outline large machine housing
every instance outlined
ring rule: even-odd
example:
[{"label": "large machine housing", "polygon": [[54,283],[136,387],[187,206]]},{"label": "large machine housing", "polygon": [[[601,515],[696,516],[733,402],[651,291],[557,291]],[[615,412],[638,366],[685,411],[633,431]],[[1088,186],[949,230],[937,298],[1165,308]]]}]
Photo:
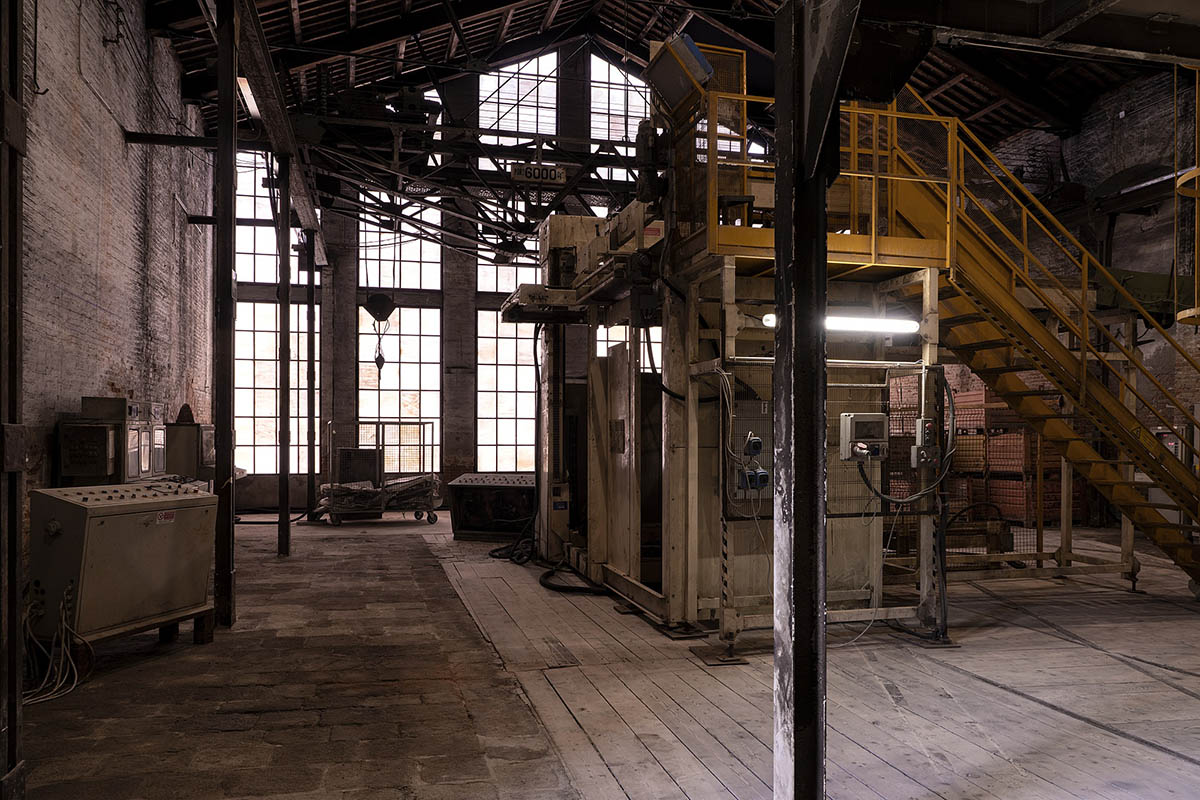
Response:
[{"label": "large machine housing", "polygon": [[167,625],[211,610],[209,583],[213,562],[217,497],[188,483],[162,482],[147,484],[40,489],[30,492],[31,626],[36,638],[51,640],[63,619],[77,638],[90,642]]}]

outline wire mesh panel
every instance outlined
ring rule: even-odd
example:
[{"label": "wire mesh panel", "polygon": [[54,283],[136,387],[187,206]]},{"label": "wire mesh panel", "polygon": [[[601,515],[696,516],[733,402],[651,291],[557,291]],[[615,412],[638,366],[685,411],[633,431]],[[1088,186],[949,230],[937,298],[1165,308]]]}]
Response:
[{"label": "wire mesh panel", "polygon": [[[955,406],[953,421],[948,416],[944,425],[955,430],[951,468],[940,490],[946,505],[948,571],[989,569],[1006,576],[1029,565],[1030,555],[1042,551],[1039,529],[1058,524],[1060,501],[1059,454],[988,389],[954,390]],[[916,520],[902,520],[895,537],[899,554],[910,553],[916,542]],[[892,397],[915,397],[915,387],[910,376],[891,380]],[[898,435],[916,409],[891,408],[893,432]],[[892,473],[892,494],[912,488],[896,467]],[[1041,376],[1029,376],[1029,385],[1040,386]]]},{"label": "wire mesh panel", "polygon": [[358,447],[379,449],[383,473],[384,478],[433,472],[434,460],[434,422],[369,421],[358,423]]},{"label": "wire mesh panel", "polygon": [[391,421],[363,421],[329,424],[326,436],[329,457],[327,482],[321,488],[321,504],[335,523],[342,517],[357,514],[378,514],[387,510],[431,512],[440,505],[440,480],[432,468],[434,462],[433,422]]}]

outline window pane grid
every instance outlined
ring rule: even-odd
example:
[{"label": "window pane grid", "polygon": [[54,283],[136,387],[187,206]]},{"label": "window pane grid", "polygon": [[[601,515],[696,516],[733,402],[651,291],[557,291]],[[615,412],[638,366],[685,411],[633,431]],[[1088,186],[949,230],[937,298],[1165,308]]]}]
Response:
[{"label": "window pane grid", "polygon": [[[408,426],[385,427],[385,436],[394,434],[395,441],[384,439],[385,470],[389,472],[416,472],[422,469],[440,470],[441,432],[441,310],[436,308],[398,307],[377,332],[375,319],[363,308],[359,309],[358,332],[358,418],[361,423],[378,421],[424,422],[433,424],[424,429],[426,453],[421,454],[420,429]],[[375,445],[376,426],[363,424],[360,428],[360,445]],[[377,347],[386,361],[381,370],[375,362]]]},{"label": "window pane grid", "polygon": [[[386,223],[398,225],[399,231],[386,230],[365,214],[359,217],[359,285],[368,288],[390,288],[441,290],[441,246],[425,234],[426,229],[407,221],[381,220]],[[440,209],[414,205],[404,211],[406,217],[441,226],[442,217]],[[399,204],[404,199],[381,192],[362,192],[362,198],[365,203],[385,202]],[[437,198],[425,198],[430,202],[436,202]]]},{"label": "window pane grid", "polygon": [[537,382],[534,361],[534,324],[503,323],[497,311],[478,311],[477,376],[477,470],[483,472],[533,471],[535,464]]},{"label": "window pane grid", "polygon": [[[639,122],[649,117],[649,99],[648,90],[644,82],[627,74],[600,57],[591,55],[591,120],[590,131],[591,138],[630,142],[630,147],[618,147],[619,152],[631,160],[634,156],[634,148]],[[630,181],[635,177],[631,171],[623,168],[602,167],[595,170],[600,177],[612,180]],[[596,144],[592,146],[593,151],[599,148]]]},{"label": "window pane grid", "polygon": [[[497,263],[497,253],[495,249],[480,247],[478,251],[477,270],[477,291],[511,293],[521,284],[541,282],[541,272],[538,263],[537,242],[532,239],[519,242],[523,252],[519,253],[507,252],[508,263]],[[480,237],[482,241],[499,245],[500,238],[484,231]],[[510,204],[518,212],[523,212],[525,207],[524,201],[514,201]]]},{"label": "window pane grid", "polygon": [[[237,316],[235,328],[234,403],[235,429],[235,465],[252,474],[278,474],[278,424],[279,381],[278,364],[279,328],[277,303],[237,303]],[[291,307],[291,354],[290,375],[291,427],[290,468],[293,473],[308,473],[307,307],[295,303]],[[319,380],[320,338],[318,334],[316,356],[318,365],[316,398],[319,407]],[[318,429],[316,441],[319,448],[320,434]],[[316,331],[319,335],[319,316]]]},{"label": "window pane grid", "polygon": [[[556,51],[516,64],[510,65],[479,77],[479,128],[555,135],[557,131],[557,83],[558,55]],[[522,144],[521,140],[514,137],[485,135],[479,138],[484,143],[507,145]],[[483,169],[506,170],[510,161],[481,158],[479,166]]]},{"label": "window pane grid", "polygon": [[[239,281],[258,283],[278,283],[278,258],[275,226],[237,225],[235,229],[235,269]],[[266,185],[268,174],[268,155],[264,153],[239,151],[236,160],[236,195],[235,212],[237,218],[271,222],[274,218],[271,194]],[[291,276],[294,285],[306,285],[309,276],[298,268],[296,250],[292,249]],[[290,243],[293,248],[300,243],[299,230],[291,228]],[[318,270],[314,282],[320,285],[320,274]]]}]

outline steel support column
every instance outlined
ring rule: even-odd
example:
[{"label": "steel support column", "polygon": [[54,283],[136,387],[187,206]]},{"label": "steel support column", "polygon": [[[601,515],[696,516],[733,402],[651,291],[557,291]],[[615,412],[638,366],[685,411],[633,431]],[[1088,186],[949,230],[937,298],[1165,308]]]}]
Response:
[{"label": "steel support column", "polygon": [[214,178],[214,264],[213,399],[216,456],[215,485],[218,496],[214,585],[214,594],[217,622],[231,627],[236,620],[235,585],[234,397],[233,384],[235,312],[235,219],[237,91],[236,83],[239,16],[236,0],[216,0],[217,74],[218,78],[217,129]]},{"label": "steel support column", "polygon": [[307,322],[306,358],[307,364],[307,475],[306,508],[310,509],[308,516],[309,521],[319,521],[319,514],[314,510],[317,503],[317,445],[316,356],[317,339],[316,334],[316,298],[315,279],[317,268],[315,261],[315,231],[305,230],[303,250],[305,267],[308,271],[306,298]]},{"label": "steel support column", "polygon": [[21,738],[22,716],[23,662],[22,535],[23,531],[25,438],[22,423],[23,380],[22,305],[22,202],[25,144],[23,3],[19,0],[0,0],[0,211],[0,404],[0,561],[0,644],[4,648],[0,663],[2,729],[0,737],[4,758],[0,789],[2,800],[19,800],[25,796],[25,770]]},{"label": "steel support column", "polygon": [[838,135],[836,108],[838,85],[858,7],[857,0],[833,0],[820,4],[787,0],[776,18],[777,151],[776,156],[776,290],[777,318],[774,387],[774,526],[775,581],[774,586],[775,671],[774,798],[824,798],[825,770],[825,710],[826,414],[826,190],[830,176],[837,175]]},{"label": "steel support column", "polygon": [[278,413],[277,428],[278,450],[278,520],[277,555],[290,556],[290,543],[291,407],[291,206],[290,185],[291,157],[285,154],[276,156],[276,192],[278,199],[276,224],[278,262],[277,291],[279,323],[278,328]]}]

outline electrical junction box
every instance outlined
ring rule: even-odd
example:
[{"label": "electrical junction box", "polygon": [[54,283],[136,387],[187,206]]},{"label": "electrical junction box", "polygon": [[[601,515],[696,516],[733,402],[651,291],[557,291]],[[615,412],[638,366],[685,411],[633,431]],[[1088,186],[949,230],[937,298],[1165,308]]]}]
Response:
[{"label": "electrical junction box", "polygon": [[940,466],[941,460],[941,448],[935,445],[922,445],[918,444],[911,447],[911,464],[912,468],[929,467],[936,468]]},{"label": "electrical junction box", "polygon": [[212,607],[208,590],[215,544],[216,496],[187,483],[161,481],[152,483],[45,489],[30,491],[30,564],[31,600],[40,608],[30,617],[35,637],[50,640],[58,627],[60,608],[79,638],[91,642],[161,626],[200,613]]},{"label": "electrical junction box", "polygon": [[885,459],[888,454],[888,415],[881,413],[851,413],[840,414],[840,457],[842,461],[855,461],[862,462]]},{"label": "electrical junction box", "polygon": [[570,487],[568,483],[551,483],[548,488],[549,495],[548,500],[546,524],[551,532],[565,541],[569,538],[570,526]]},{"label": "electrical junction box", "polygon": [[917,445],[928,446],[937,444],[937,431],[936,422],[933,418],[923,417],[916,420],[915,439]]}]

